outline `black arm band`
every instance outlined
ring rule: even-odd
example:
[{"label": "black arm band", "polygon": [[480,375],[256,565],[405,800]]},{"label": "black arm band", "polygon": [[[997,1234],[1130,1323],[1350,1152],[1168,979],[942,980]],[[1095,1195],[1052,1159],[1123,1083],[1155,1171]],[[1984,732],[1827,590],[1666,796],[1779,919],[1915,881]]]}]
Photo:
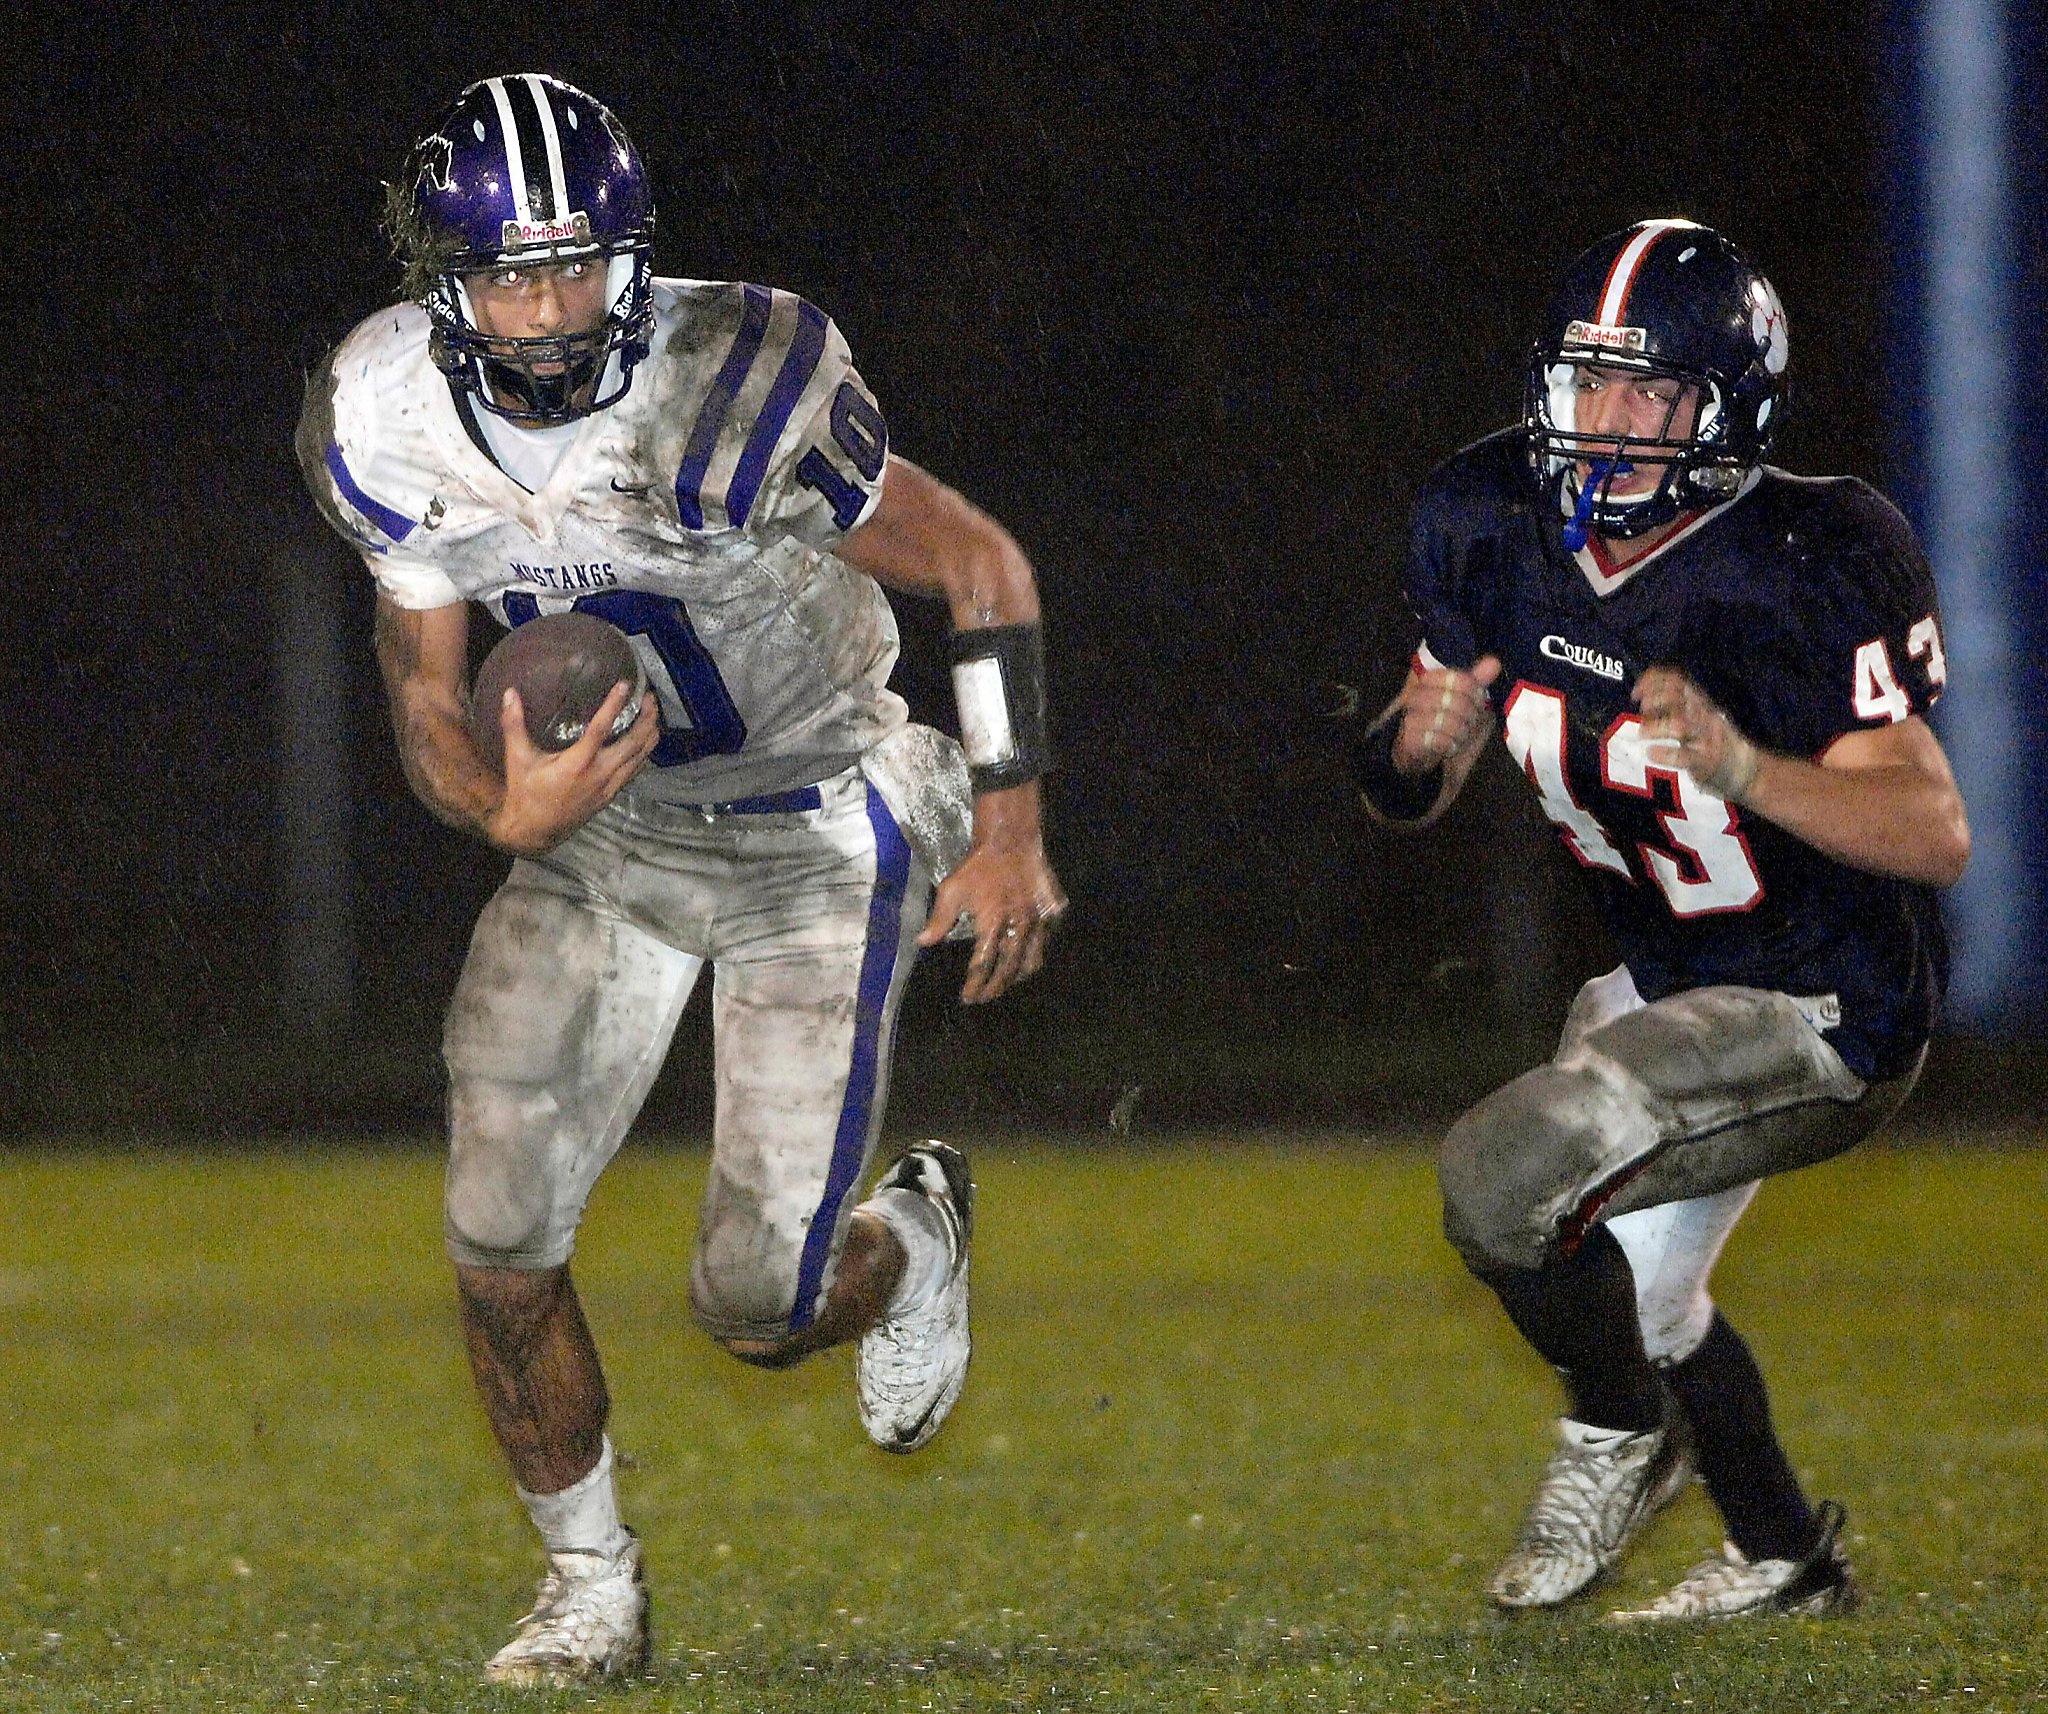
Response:
[{"label": "black arm band", "polygon": [[1355,781],[1373,808],[1390,821],[1412,821],[1422,819],[1435,805],[1444,786],[1440,767],[1415,775],[1404,775],[1393,766],[1393,747],[1399,731],[1399,718],[1390,717],[1374,725],[1352,745],[1351,760]]},{"label": "black arm band", "polygon": [[1036,621],[952,632],[952,676],[972,786],[976,793],[1010,788],[1038,778],[1050,766],[1042,628]]}]

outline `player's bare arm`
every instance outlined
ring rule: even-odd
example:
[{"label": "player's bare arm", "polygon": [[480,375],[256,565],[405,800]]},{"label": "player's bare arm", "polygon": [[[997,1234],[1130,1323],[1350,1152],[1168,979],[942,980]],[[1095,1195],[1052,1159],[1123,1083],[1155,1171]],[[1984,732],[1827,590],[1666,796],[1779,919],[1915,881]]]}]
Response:
[{"label": "player's bare arm", "polygon": [[1662,747],[1694,780],[1728,801],[1766,818],[1832,858],[1870,872],[1940,888],[1956,884],[1968,863],[1970,836],[1964,804],[1939,741],[1923,719],[1913,716],[1887,726],[1854,730],[1837,739],[1816,763],[1756,745],[1684,672],[1661,666],[1643,674],[1634,696],[1643,713],[1645,744]]},{"label": "player's bare arm", "polygon": [[379,596],[374,633],[402,764],[414,793],[440,819],[515,855],[535,855],[552,847],[614,798],[659,739],[652,698],[634,728],[610,745],[603,740],[629,691],[616,686],[580,740],[561,753],[543,753],[530,744],[516,689],[508,692],[498,715],[505,742],[505,775],[501,780],[479,753],[469,727],[467,692],[467,604],[413,611]]},{"label": "player's bare arm", "polygon": [[[957,633],[1037,623],[1041,611],[1030,563],[1003,527],[953,490],[907,460],[889,457],[881,500],[873,514],[838,545],[838,556],[891,589],[946,600]],[[1034,778],[1012,786],[975,790],[973,842],[968,857],[940,886],[920,944],[936,944],[964,914],[975,925],[975,946],[961,998],[968,1003],[990,1000],[1042,968],[1047,930],[1067,904],[1043,849],[1039,783]]]},{"label": "player's bare arm", "polygon": [[1417,665],[1368,733],[1366,747],[1384,746],[1384,761],[1402,780],[1422,780],[1434,774],[1439,783],[1436,795],[1417,815],[1404,814],[1375,800],[1370,765],[1361,773],[1361,801],[1375,821],[1420,827],[1437,819],[1459,795],[1496,725],[1485,692],[1498,677],[1502,666],[1496,657],[1486,656],[1468,670]]}]

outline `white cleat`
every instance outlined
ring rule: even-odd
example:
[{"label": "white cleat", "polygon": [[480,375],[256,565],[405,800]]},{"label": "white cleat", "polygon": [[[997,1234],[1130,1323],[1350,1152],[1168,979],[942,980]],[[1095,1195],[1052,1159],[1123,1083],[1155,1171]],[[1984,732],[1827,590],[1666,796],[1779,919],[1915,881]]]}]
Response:
[{"label": "white cleat", "polygon": [[643,1672],[650,1655],[647,1596],[642,1572],[640,1543],[634,1538],[618,1556],[572,1552],[550,1554],[550,1570],[539,1584],[534,1610],[517,1624],[514,1638],[487,1662],[483,1675],[488,1683],[515,1687],[566,1688]]},{"label": "white cleat", "polygon": [[857,1396],[862,1423],[870,1439],[888,1452],[914,1452],[933,1437],[960,1395],[971,1353],[968,1308],[968,1277],[974,1189],[963,1154],[945,1143],[930,1141],[910,1149],[895,1162],[875,1188],[903,1188],[922,1196],[940,1213],[950,1242],[951,1264],[945,1283],[922,1305],[890,1315],[861,1336],[856,1353]]},{"label": "white cleat", "polygon": [[1489,1581],[1488,1592],[1495,1604],[1512,1609],[1556,1606],[1581,1593],[1612,1567],[1644,1524],[1681,1494],[1694,1472],[1683,1432],[1665,1427],[1636,1433],[1599,1428],[1561,1417],[1557,1429],[1560,1447],[1550,1460],[1515,1545]]},{"label": "white cleat", "polygon": [[1621,1625],[1703,1619],[1723,1619],[1762,1614],[1783,1614],[1822,1617],[1849,1613],[1857,1606],[1859,1594],[1838,1539],[1845,1515],[1840,1505],[1829,1500],[1819,1508],[1820,1540],[1804,1558],[1748,1561],[1731,1542],[1724,1545],[1719,1556],[1703,1561],[1673,1588],[1643,1608],[1610,1612],[1608,1621]]}]

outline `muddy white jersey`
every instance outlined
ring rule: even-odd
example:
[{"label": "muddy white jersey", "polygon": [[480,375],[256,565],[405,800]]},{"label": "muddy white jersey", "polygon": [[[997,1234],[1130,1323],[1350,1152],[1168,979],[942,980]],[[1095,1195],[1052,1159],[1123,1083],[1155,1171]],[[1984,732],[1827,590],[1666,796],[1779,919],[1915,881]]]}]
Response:
[{"label": "muddy white jersey", "polygon": [[906,721],[905,705],[885,685],[899,647],[895,623],[882,589],[829,550],[878,503],[887,444],[886,424],[831,320],[797,295],[752,284],[656,280],[652,345],[619,403],[585,418],[543,487],[530,493],[485,454],[430,354],[426,311],[404,303],[360,323],[311,379],[297,440],[301,465],[324,516],[362,553],[384,596],[412,610],[478,601],[506,625],[573,608],[607,619],[628,634],[657,692],[664,735],[628,794],[673,803],[729,802],[788,791],[833,776]]}]

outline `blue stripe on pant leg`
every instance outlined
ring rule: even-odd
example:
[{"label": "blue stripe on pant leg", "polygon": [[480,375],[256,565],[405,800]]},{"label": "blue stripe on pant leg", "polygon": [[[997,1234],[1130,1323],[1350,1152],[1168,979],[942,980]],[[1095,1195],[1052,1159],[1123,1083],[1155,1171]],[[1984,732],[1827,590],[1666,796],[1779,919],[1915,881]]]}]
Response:
[{"label": "blue stripe on pant leg", "polygon": [[851,1061],[824,1192],[810,1223],[800,1261],[790,1328],[794,1332],[810,1326],[816,1318],[823,1274],[844,1199],[858,1180],[875,1120],[875,1098],[882,1079],[882,1041],[902,933],[901,914],[912,862],[910,849],[882,799],[870,784],[867,788],[867,811],[875,842],[876,877],[869,907],[866,942],[858,984]]}]

